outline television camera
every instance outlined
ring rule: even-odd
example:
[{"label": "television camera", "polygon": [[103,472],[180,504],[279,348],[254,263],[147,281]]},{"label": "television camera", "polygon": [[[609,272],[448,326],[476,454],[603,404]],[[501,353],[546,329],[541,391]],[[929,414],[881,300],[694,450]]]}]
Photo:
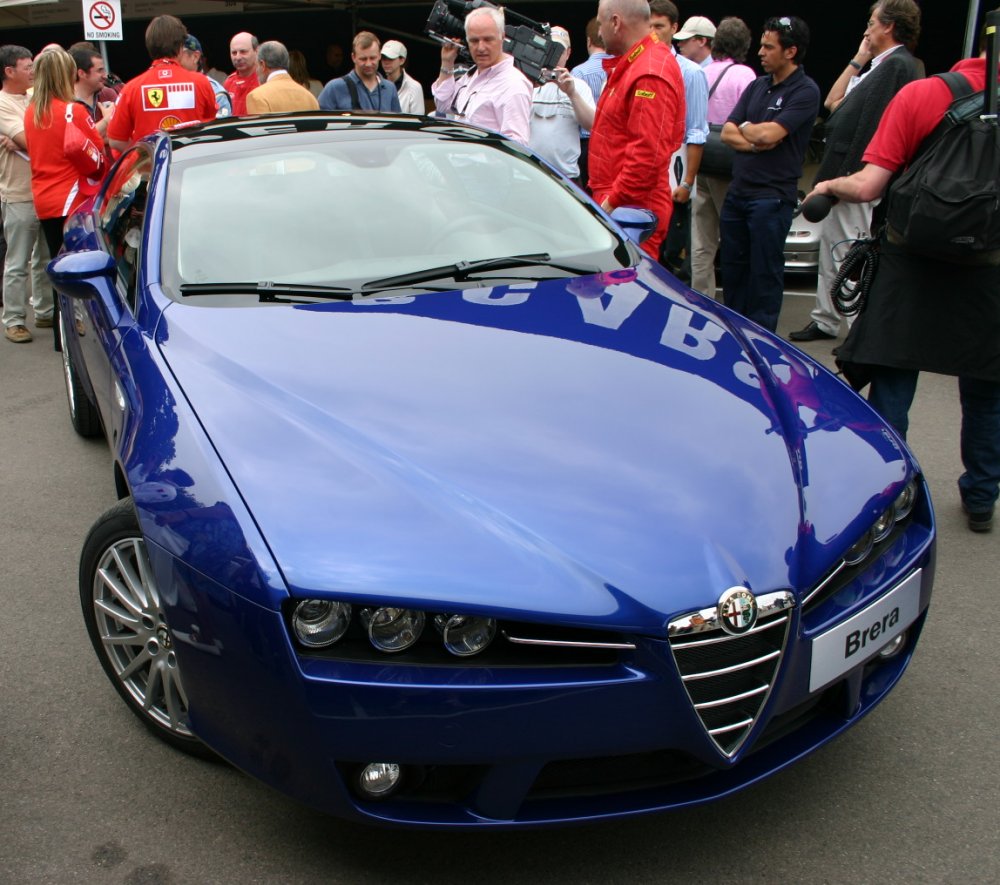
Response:
[{"label": "television camera", "polygon": [[[513,57],[515,66],[534,83],[544,83],[554,78],[552,72],[564,50],[563,44],[551,39],[549,24],[536,22],[505,7],[505,36],[502,50]],[[468,66],[473,63],[464,42],[464,16],[480,7],[501,8],[485,0],[436,0],[423,30],[425,35],[442,44],[460,44],[459,60]]]}]

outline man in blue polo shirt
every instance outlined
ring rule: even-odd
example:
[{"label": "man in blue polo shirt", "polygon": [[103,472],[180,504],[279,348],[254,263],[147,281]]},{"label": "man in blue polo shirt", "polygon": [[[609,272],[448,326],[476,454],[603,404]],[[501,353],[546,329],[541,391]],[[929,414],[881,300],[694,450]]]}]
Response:
[{"label": "man in blue polo shirt", "polygon": [[318,96],[319,107],[324,110],[360,110],[374,112],[401,112],[401,107],[395,85],[377,74],[381,55],[381,46],[377,37],[371,32],[361,31],[354,38],[352,56],[355,68],[344,76],[330,80]]},{"label": "man in blue polo shirt", "polygon": [[801,18],[784,16],[768,19],[764,26],[758,53],[764,73],[744,91],[723,128],[722,139],[739,153],[734,157],[732,182],[722,207],[720,219],[722,276],[724,303],[769,330],[775,331],[783,298],[784,246],[797,200],[797,187],[808,142],[820,105],[819,87],[800,67],[809,43],[809,29]]}]

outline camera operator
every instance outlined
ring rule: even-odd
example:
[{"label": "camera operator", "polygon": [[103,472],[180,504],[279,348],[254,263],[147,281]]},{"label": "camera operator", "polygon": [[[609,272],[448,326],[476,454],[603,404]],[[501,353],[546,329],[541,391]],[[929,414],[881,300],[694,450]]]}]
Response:
[{"label": "camera operator", "polygon": [[496,131],[525,145],[529,143],[530,133],[529,125],[532,96],[532,84],[514,65],[514,59],[502,51],[505,27],[503,11],[490,7],[480,7],[469,12],[465,19],[466,42],[476,67],[457,79],[453,75],[459,48],[457,44],[442,44],[440,75],[431,87],[438,113]]}]

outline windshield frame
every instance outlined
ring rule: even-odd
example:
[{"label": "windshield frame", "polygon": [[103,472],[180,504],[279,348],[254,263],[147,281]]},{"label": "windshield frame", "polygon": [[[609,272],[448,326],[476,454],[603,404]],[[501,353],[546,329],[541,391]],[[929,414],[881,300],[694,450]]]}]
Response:
[{"label": "windshield frame", "polygon": [[[193,143],[172,152],[164,209],[166,217],[175,221],[165,226],[160,252],[160,279],[165,294],[173,300],[199,304],[213,300],[212,295],[182,296],[180,289],[184,283],[280,284],[361,287],[367,280],[413,273],[445,263],[436,255],[421,256],[422,265],[413,260],[410,266],[387,271],[383,265],[399,257],[390,252],[378,257],[378,267],[373,266],[351,277],[338,274],[315,280],[296,278],[235,268],[223,278],[186,279],[176,259],[181,236],[183,179],[189,169],[202,173],[218,164],[269,162],[279,151],[293,158],[317,151],[324,153],[343,148],[378,151],[460,151],[508,165],[512,175],[522,175],[546,190],[547,199],[559,201],[558,210],[582,213],[574,220],[607,241],[603,249],[581,240],[582,250],[553,254],[552,266],[492,270],[447,282],[447,290],[478,287],[505,280],[543,279],[584,275],[566,269],[566,265],[601,271],[615,271],[635,266],[640,259],[637,247],[608,221],[593,202],[524,147],[508,140],[476,131],[468,134],[450,127],[437,131],[354,127],[336,131],[270,132],[237,141]],[[234,217],[226,208],[212,216],[219,236],[230,236],[241,224],[273,225],[266,207],[249,219]],[[391,220],[369,225],[371,239],[390,249],[404,221],[392,218],[392,205],[382,208]],[[512,230],[534,224],[534,234],[543,229],[532,215],[530,206],[520,206],[524,216],[506,212]],[[406,286],[400,292],[441,291],[440,280],[435,286]],[[441,186],[457,201],[462,195],[446,182]],[[359,212],[363,209],[349,202],[344,212]],[[452,255],[456,262],[468,261],[468,255]],[[231,298],[215,298],[216,303],[235,303]],[[256,300],[245,294],[242,304]],[[506,257],[502,250],[488,257]],[[530,231],[518,231],[522,241]],[[577,241],[567,237],[563,242],[575,245]],[[488,202],[482,201],[477,205],[491,207]],[[546,252],[544,246],[531,252]],[[327,251],[335,238],[328,239]],[[461,217],[455,220],[461,230]]]}]

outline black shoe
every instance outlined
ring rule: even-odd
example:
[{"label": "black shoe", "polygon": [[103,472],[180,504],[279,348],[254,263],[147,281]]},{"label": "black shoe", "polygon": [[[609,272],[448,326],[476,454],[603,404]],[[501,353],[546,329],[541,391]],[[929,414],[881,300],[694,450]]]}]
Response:
[{"label": "black shoe", "polygon": [[990,532],[992,527],[994,508],[984,511],[974,512],[969,510],[963,502],[962,508],[966,515],[968,527],[972,532],[983,533]]},{"label": "black shoe", "polygon": [[807,326],[802,329],[789,334],[789,340],[798,342],[835,339],[837,336],[824,331],[818,326],[816,322],[810,322]]}]

